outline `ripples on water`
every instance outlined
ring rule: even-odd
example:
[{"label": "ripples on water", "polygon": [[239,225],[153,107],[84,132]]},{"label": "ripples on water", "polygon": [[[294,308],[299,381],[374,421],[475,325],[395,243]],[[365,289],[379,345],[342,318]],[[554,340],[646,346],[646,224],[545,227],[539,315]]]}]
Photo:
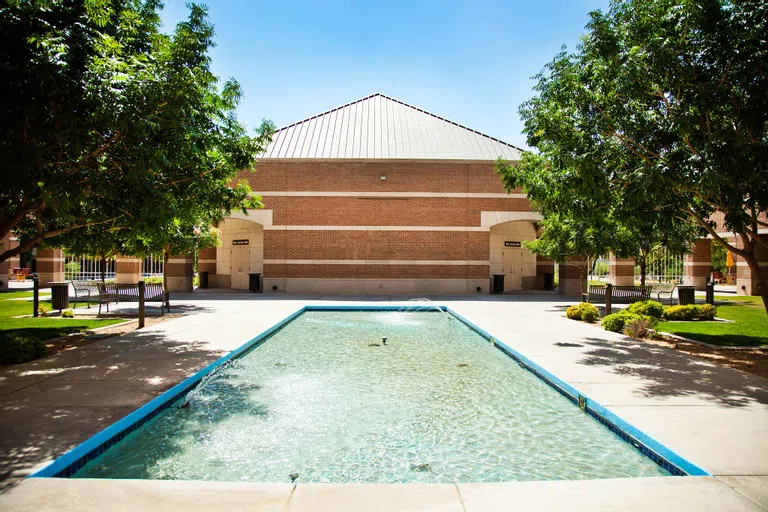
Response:
[{"label": "ripples on water", "polygon": [[407,483],[485,482],[661,476],[668,474],[464,325],[437,312],[322,312],[305,312],[256,349],[237,360],[196,391],[187,408],[170,407],[79,471],[76,477],[208,480],[272,482]]}]

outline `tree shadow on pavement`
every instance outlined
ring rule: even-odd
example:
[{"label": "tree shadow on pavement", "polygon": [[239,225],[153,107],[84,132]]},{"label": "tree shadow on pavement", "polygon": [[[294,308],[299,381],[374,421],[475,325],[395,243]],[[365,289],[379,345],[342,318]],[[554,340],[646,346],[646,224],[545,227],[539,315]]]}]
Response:
[{"label": "tree shadow on pavement", "polygon": [[665,348],[627,338],[619,342],[593,337],[583,338],[583,343],[590,348],[578,363],[583,365],[609,367],[613,373],[638,377],[647,383],[640,386],[639,393],[645,396],[658,398],[692,396],[704,397],[720,405],[731,407],[741,407],[756,404],[768,405],[768,380],[745,372],[739,371]]}]

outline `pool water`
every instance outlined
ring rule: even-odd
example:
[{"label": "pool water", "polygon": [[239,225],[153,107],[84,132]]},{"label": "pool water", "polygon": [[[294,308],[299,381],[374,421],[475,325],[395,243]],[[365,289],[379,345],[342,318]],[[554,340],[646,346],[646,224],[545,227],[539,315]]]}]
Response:
[{"label": "pool water", "polygon": [[368,483],[451,483],[665,476],[669,474],[454,317],[440,312],[310,311],[300,315],[252,351],[229,364],[190,395],[188,407],[180,408],[183,398],[83,467],[74,477],[281,482]]}]

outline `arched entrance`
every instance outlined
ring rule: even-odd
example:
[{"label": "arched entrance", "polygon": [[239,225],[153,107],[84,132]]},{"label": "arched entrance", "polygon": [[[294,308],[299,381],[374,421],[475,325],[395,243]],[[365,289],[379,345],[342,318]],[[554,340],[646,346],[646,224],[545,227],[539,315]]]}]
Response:
[{"label": "arched entrance", "polygon": [[219,223],[221,234],[222,245],[216,249],[216,271],[219,287],[240,290],[249,290],[250,274],[263,274],[263,249],[264,231],[262,225],[253,221],[233,218],[228,218]]},{"label": "arched entrance", "polygon": [[536,255],[523,246],[523,241],[536,240],[536,229],[534,222],[526,220],[519,220],[500,223],[490,227],[490,275],[504,274],[504,292],[510,292],[536,288],[536,282],[537,268]]}]

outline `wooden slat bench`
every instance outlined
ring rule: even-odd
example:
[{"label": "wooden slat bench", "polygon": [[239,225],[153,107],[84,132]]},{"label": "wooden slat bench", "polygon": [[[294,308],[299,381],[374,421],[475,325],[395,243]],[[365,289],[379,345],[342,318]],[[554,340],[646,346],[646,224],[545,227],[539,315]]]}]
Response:
[{"label": "wooden slat bench", "polygon": [[[108,284],[97,282],[99,297],[99,315],[101,312],[101,305],[105,304],[108,313],[109,309],[109,303],[128,302],[139,302],[139,288],[138,284]],[[170,313],[168,301],[161,284],[145,284],[145,302],[157,302],[161,303],[161,314],[164,314],[164,305]]]},{"label": "wooden slat bench", "polygon": [[[633,286],[612,286],[611,301],[612,304],[629,304],[641,301],[650,300],[652,286]],[[603,285],[594,285],[589,287],[588,292],[588,301],[591,303],[605,303],[607,286]]]}]

